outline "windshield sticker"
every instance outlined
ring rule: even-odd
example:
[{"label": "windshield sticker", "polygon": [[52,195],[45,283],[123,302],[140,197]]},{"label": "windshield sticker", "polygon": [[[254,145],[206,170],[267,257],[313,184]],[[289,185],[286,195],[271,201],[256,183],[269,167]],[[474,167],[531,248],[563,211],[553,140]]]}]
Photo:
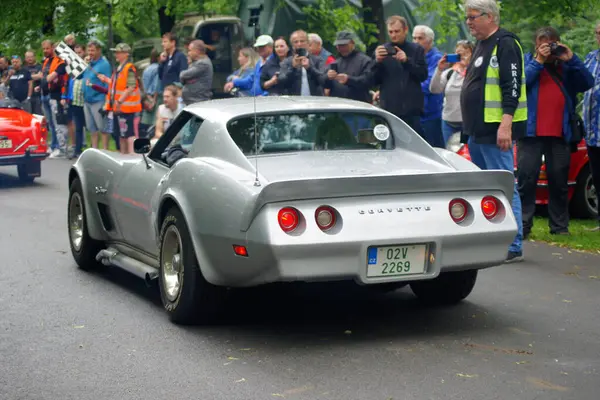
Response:
[{"label": "windshield sticker", "polygon": [[381,125],[376,125],[373,130],[373,133],[376,138],[380,141],[384,141],[388,139],[390,135],[390,132],[388,127],[380,124]]}]

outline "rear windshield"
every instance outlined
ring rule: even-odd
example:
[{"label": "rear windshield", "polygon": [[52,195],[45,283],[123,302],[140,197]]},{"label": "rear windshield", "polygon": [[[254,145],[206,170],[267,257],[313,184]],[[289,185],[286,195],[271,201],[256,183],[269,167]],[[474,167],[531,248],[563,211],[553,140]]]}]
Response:
[{"label": "rear windshield", "polygon": [[362,150],[366,149],[379,150],[394,149],[393,136],[386,120],[381,117],[372,114],[355,112],[320,112],[316,113],[299,113],[264,115],[257,115],[258,151],[255,151],[254,124],[255,120],[254,116],[247,116],[230,121],[227,127],[232,138],[243,153],[247,155],[284,152],[336,150]]}]

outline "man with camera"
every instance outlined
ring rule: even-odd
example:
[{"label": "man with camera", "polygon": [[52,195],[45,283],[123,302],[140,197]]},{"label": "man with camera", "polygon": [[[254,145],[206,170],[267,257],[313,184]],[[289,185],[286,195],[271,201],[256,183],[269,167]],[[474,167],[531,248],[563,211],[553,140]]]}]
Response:
[{"label": "man with camera", "polygon": [[338,33],[334,44],[340,56],[333,63],[329,64],[329,68],[324,87],[331,90],[330,96],[351,99],[371,103],[371,97],[369,91],[372,80],[372,68],[374,64],[372,59],[355,48],[354,36],[352,32],[346,31],[342,31]]},{"label": "man with camera", "polygon": [[306,32],[302,30],[297,30],[291,34],[290,39],[293,49],[293,55],[289,57],[282,62],[280,73],[278,77],[279,82],[289,95],[312,96],[323,96],[323,87],[326,77],[323,71],[323,64],[321,59],[309,53],[308,48],[308,36]]},{"label": "man with camera", "polygon": [[406,39],[408,32],[408,24],[406,18],[399,16],[390,16],[386,22],[389,36],[391,41],[376,48],[375,55],[376,62],[373,71],[374,84],[380,86],[380,91],[374,96],[374,100],[379,99],[382,108],[400,118],[419,134],[423,137],[423,132],[420,120],[424,110],[424,94],[420,85],[428,78],[428,71],[423,47]]},{"label": "man with camera", "polygon": [[525,61],[528,117],[526,137],[518,141],[518,187],[521,198],[523,215],[523,236],[527,238],[533,226],[537,183],[543,156],[545,161],[548,180],[549,198],[548,208],[550,234],[569,234],[568,189],[568,177],[570,166],[570,155],[572,146],[576,149],[583,135],[574,124],[577,100],[577,93],[583,93],[593,86],[593,77],[579,58],[565,45],[561,43],[558,31],[551,27],[537,29],[535,43],[535,54],[526,54]]}]

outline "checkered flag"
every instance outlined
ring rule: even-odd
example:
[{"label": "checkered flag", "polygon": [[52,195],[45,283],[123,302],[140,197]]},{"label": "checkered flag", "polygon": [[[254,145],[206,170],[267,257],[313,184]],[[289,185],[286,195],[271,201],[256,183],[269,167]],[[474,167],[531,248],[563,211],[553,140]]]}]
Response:
[{"label": "checkered flag", "polygon": [[66,65],[66,71],[71,77],[76,78],[88,67],[88,64],[76,53],[67,45],[61,41],[56,47],[55,51],[58,56],[65,61]]}]

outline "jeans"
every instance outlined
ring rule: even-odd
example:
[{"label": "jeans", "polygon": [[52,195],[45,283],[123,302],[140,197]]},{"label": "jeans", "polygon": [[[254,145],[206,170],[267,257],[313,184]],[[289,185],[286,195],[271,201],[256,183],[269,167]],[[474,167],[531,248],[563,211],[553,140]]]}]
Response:
[{"label": "jeans", "polygon": [[42,95],[41,100],[42,110],[47,122],[48,128],[51,134],[51,151],[58,147],[56,135],[56,128],[54,124],[54,119],[52,116],[52,112],[50,104],[50,95]]},{"label": "jeans", "polygon": [[[514,174],[514,156],[512,148],[507,151],[503,151],[495,144],[476,144],[471,136],[468,143],[470,155],[473,163],[483,170],[507,170]],[[509,251],[517,253],[522,252],[523,228],[521,202],[519,192],[515,181],[513,195],[511,204],[514,216],[516,220],[518,228],[517,234],[513,242],[509,247]]]},{"label": "jeans", "polygon": [[456,122],[449,123],[448,121],[442,120],[441,129],[442,127],[442,133],[444,141],[444,146],[447,144],[449,139],[454,133],[462,131],[462,123],[454,123]]},{"label": "jeans", "polygon": [[550,234],[568,232],[569,220],[568,178],[570,166],[570,146],[562,137],[528,137],[518,141],[518,152],[517,156],[518,164],[517,172],[518,184],[522,205],[524,234],[528,236],[533,226],[533,218],[535,213],[537,184],[542,162],[542,154],[545,158],[546,170],[548,180],[549,201],[548,206]]},{"label": "jeans", "polygon": [[84,108],[81,106],[75,106],[71,105],[70,107],[73,119],[75,126],[75,146],[74,155],[78,155],[81,154],[84,140],[84,133],[85,119]]},{"label": "jeans", "polygon": [[433,147],[445,148],[445,143],[442,132],[442,119],[432,119],[434,120],[421,121],[421,124],[423,132],[423,138]]}]

